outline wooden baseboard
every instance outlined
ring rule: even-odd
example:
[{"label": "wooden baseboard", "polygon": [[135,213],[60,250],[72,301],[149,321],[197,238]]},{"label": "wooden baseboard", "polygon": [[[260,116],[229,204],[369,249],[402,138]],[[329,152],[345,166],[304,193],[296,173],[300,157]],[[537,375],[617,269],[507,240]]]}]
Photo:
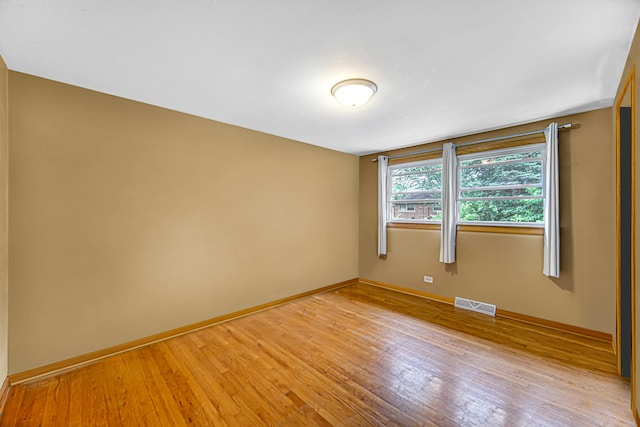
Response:
[{"label": "wooden baseboard", "polygon": [[602,332],[585,328],[553,321],[500,309],[496,309],[496,315],[498,316],[508,318],[549,328],[560,330],[574,334],[585,336],[607,342],[613,344],[613,338],[612,334]]},{"label": "wooden baseboard", "polygon": [[402,293],[421,297],[436,301],[442,302],[448,304],[453,305],[455,300],[454,298],[445,297],[416,290],[402,287],[385,283],[363,278],[359,278],[358,281],[360,283],[370,285],[387,289]]},{"label": "wooden baseboard", "polygon": [[[604,341],[613,344],[613,337],[611,334],[571,325],[522,314],[500,309],[496,309],[496,315],[498,316],[559,330]],[[359,283],[375,286],[437,301],[453,305],[456,300],[453,298],[436,295],[420,291],[363,278],[359,278]]]},{"label": "wooden baseboard", "polygon": [[2,416],[6,402],[9,392],[10,386],[10,382],[8,378],[5,378],[1,386],[0,387],[0,417],[3,417]]},{"label": "wooden baseboard", "polygon": [[[53,375],[95,362],[102,359],[201,329],[287,303],[305,297],[329,291],[357,283],[367,284],[452,305],[454,304],[454,298],[446,297],[363,278],[356,278],[256,306],[157,334],[75,357],[18,373],[10,375],[0,391],[6,393],[10,385],[18,384]],[[503,317],[556,329],[605,341],[612,342],[612,335],[605,333],[508,311],[497,308],[497,315]]]},{"label": "wooden baseboard", "polygon": [[7,383],[14,385],[61,373],[73,369],[84,366],[102,359],[162,341],[231,320],[245,316],[306,297],[358,283],[358,278],[352,279],[270,302],[231,313],[192,324],[136,340],[49,364],[44,366],[9,375]]}]

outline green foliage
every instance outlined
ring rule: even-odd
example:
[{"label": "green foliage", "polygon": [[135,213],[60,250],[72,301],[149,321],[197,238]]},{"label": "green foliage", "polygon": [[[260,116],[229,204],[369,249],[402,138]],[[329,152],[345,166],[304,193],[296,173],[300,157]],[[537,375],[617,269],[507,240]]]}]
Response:
[{"label": "green foliage", "polygon": [[543,199],[525,199],[523,200],[477,200],[460,202],[459,211],[459,221],[506,222],[543,223]]},{"label": "green foliage", "polygon": [[436,171],[421,173],[414,173],[403,175],[396,175],[392,176],[392,193],[405,192],[415,192],[439,190],[441,189],[441,170]]},{"label": "green foliage", "polygon": [[[519,153],[471,160],[461,162],[460,171],[461,201],[459,205],[459,221],[543,223],[542,178],[542,163],[541,152],[535,152]],[[510,199],[498,199],[502,197],[509,197]]]},{"label": "green foliage", "polygon": [[516,185],[531,184],[541,184],[542,168],[541,160],[517,163],[499,164],[487,163],[482,165],[463,167],[461,169],[461,188]]},{"label": "green foliage", "polygon": [[479,198],[506,197],[521,197],[525,198],[529,196],[542,196],[542,187],[526,187],[524,188],[501,189],[497,190],[471,190],[461,191],[460,199]]},{"label": "green foliage", "polygon": [[[486,157],[479,157],[461,161],[459,167],[460,190],[459,221],[543,223],[542,174],[542,151],[529,152],[516,152]],[[397,219],[440,220],[443,215],[439,201],[441,198],[442,174],[440,163],[429,163],[402,168],[391,168],[391,184],[392,218]],[[411,204],[411,210],[407,209],[407,204]]]}]

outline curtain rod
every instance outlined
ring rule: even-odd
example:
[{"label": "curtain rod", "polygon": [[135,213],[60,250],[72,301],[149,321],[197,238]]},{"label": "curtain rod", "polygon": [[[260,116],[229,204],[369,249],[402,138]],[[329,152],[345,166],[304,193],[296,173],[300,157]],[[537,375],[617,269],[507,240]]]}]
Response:
[{"label": "curtain rod", "polygon": [[[505,139],[509,139],[517,137],[530,135],[539,133],[544,132],[545,128],[537,130],[508,135],[497,137],[474,141],[455,144],[453,145],[456,147],[471,145],[482,143],[497,141]],[[424,154],[432,152],[441,151],[443,147],[441,147],[412,152],[400,154],[393,156],[388,156],[389,160],[390,159],[415,156],[415,155]],[[567,123],[562,125],[558,125],[558,130],[570,129],[574,125],[571,123]],[[371,160],[377,163],[377,157]]]}]

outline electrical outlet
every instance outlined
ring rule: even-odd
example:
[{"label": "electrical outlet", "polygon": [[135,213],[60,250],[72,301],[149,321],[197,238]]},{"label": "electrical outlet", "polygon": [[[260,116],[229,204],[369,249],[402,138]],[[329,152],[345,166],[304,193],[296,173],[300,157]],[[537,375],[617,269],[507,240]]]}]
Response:
[{"label": "electrical outlet", "polygon": [[426,276],[425,274],[424,278],[424,282],[427,283],[433,283],[433,277],[431,276]]}]

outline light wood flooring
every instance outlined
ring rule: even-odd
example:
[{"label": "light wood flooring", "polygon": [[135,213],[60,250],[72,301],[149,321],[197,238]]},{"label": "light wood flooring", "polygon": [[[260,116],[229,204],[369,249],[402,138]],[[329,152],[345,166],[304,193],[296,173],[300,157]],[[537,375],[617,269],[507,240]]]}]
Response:
[{"label": "light wood flooring", "polygon": [[635,424],[630,410],[630,385],[615,375],[615,360],[609,343],[500,318],[492,318],[439,303],[366,285],[360,284],[313,296],[123,354],[51,378],[12,387],[0,422],[0,426],[143,426],[261,426],[298,426],[317,425],[362,426],[622,426]]}]

